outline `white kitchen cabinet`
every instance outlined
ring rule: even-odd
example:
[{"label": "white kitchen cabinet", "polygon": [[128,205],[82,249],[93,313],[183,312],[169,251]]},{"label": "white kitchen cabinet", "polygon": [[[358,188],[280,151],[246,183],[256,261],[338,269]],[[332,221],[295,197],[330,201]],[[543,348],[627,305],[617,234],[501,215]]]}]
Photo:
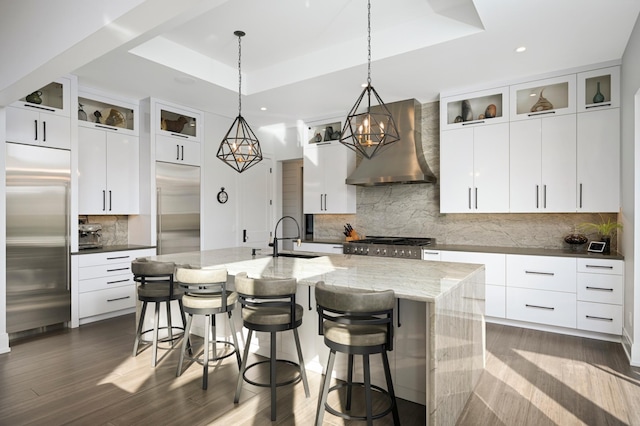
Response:
[{"label": "white kitchen cabinet", "polygon": [[[139,132],[139,124],[138,103],[136,102],[114,97],[92,88],[80,88],[78,94],[78,125],[85,127],[110,130],[118,133],[138,136]],[[80,112],[81,107],[87,119]]]},{"label": "white kitchen cabinet", "polygon": [[71,139],[70,118],[67,116],[13,107],[6,108],[6,137],[7,141],[54,148],[66,149],[70,149],[71,145]]},{"label": "white kitchen cabinet", "polygon": [[346,178],[355,168],[355,153],[337,142],[322,144],[308,145],[304,147],[303,172],[303,209],[305,214],[352,214],[356,212],[356,187],[345,183]]},{"label": "white kitchen cabinet", "polygon": [[592,111],[613,108],[618,108],[620,105],[620,66],[615,66],[578,73],[577,76],[577,112]]},{"label": "white kitchen cabinet", "polygon": [[201,146],[200,142],[161,135],[156,135],[156,161],[160,161],[181,164],[200,166],[201,164]]},{"label": "white kitchen cabinet", "polygon": [[[440,130],[451,130],[466,127],[474,127],[489,124],[495,124],[508,122],[509,116],[509,86],[502,87],[457,95],[442,97],[440,101]],[[462,108],[465,101],[472,112],[470,112],[472,119],[469,121],[464,121]],[[487,112],[494,117],[487,116]]]},{"label": "white kitchen cabinet", "polygon": [[515,287],[528,288],[558,292],[576,293],[576,258],[568,257],[517,255],[506,255],[506,285],[510,287]]},{"label": "white kitchen cabinet", "polygon": [[343,254],[343,245],[338,243],[321,243],[305,242],[301,242],[300,247],[296,244],[293,245],[293,251],[301,251],[321,253],[336,254]]},{"label": "white kitchen cabinet", "polygon": [[78,132],[79,142],[78,159],[79,179],[78,214],[109,214],[118,215],[137,214],[139,210],[139,137],[120,133],[107,129],[79,127]]},{"label": "white kitchen cabinet", "polygon": [[440,212],[445,213],[467,213],[471,212],[482,213],[509,212],[509,128],[507,123],[491,125],[470,127],[442,132],[440,146],[441,167],[440,184]]},{"label": "white kitchen cabinet", "polygon": [[568,75],[533,81],[511,86],[510,89],[510,121],[528,120],[542,117],[557,116],[567,114],[572,114],[576,112],[576,74],[570,74]]},{"label": "white kitchen cabinet", "polygon": [[131,270],[131,263],[135,258],[155,255],[155,249],[142,249],[138,250],[130,250],[76,255],[72,257],[72,299],[77,302],[72,304],[72,322],[75,326],[87,323],[133,312],[136,305],[136,287]]},{"label": "white kitchen cabinet", "polygon": [[441,261],[481,264],[485,264],[485,315],[498,318],[505,318],[506,314],[506,256],[505,254],[497,253],[463,252],[455,251],[441,251]]},{"label": "white kitchen cabinet", "polygon": [[423,249],[422,254],[422,260],[433,261],[441,261],[441,256],[442,252],[438,250]]},{"label": "white kitchen cabinet", "polygon": [[624,278],[624,262],[619,260],[599,259],[578,259],[577,270],[578,289],[577,294],[578,303],[577,310],[577,329],[618,335],[622,334],[623,320]]},{"label": "white kitchen cabinet", "polygon": [[576,297],[575,293],[569,293],[555,292],[525,288],[507,287],[507,318],[509,319],[539,324],[543,324],[561,327],[572,328],[576,328]]},{"label": "white kitchen cabinet", "polygon": [[620,207],[620,108],[611,108],[609,109],[600,109],[577,114],[577,212],[618,212]]},{"label": "white kitchen cabinet", "polygon": [[516,213],[575,212],[576,208],[576,114],[540,118],[510,123],[510,211]]}]

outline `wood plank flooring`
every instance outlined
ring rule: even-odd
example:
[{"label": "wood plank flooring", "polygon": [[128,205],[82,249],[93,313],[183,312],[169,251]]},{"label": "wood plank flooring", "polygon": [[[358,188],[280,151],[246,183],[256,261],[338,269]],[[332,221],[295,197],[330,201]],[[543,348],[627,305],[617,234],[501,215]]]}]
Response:
[{"label": "wood plank flooring", "polygon": [[[270,422],[270,401],[268,389],[244,384],[240,404],[232,404],[238,368],[232,357],[224,360],[210,374],[208,391],[201,390],[201,367],[195,363],[176,379],[177,351],[169,352],[154,370],[150,365],[150,351],[146,350],[135,358],[131,357],[135,326],[133,314],[122,317],[13,342],[11,353],[0,355],[0,425],[253,425],[311,425],[314,419],[321,376],[308,371],[312,398],[305,398],[302,384],[278,388],[278,421]],[[517,328],[487,324],[487,367],[478,386],[457,423],[461,425],[615,425],[619,424],[640,425],[640,369],[630,368],[620,345]],[[398,400],[402,425],[425,425],[424,406]],[[363,424],[359,422],[347,422],[325,412],[325,425]],[[381,425],[392,424],[391,415],[375,423]]]}]

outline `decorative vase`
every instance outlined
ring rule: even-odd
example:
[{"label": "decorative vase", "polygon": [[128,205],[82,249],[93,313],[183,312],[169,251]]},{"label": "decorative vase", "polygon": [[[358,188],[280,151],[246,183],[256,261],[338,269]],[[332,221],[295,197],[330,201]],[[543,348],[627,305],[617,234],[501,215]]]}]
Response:
[{"label": "decorative vase", "polygon": [[603,254],[610,254],[611,252],[611,237],[609,236],[601,236],[599,240],[605,243]]},{"label": "decorative vase", "polygon": [[461,110],[463,121],[472,121],[473,119],[473,114],[470,102],[469,100],[463,100],[461,106]]},{"label": "decorative vase", "polygon": [[36,91],[26,96],[26,98],[25,98],[27,102],[37,104],[41,104],[42,100],[40,96],[42,95],[42,91]]},{"label": "decorative vase", "polygon": [[85,111],[83,109],[83,105],[79,103],[78,106],[78,120],[85,121],[87,121],[87,115]]},{"label": "decorative vase", "polygon": [[601,93],[600,88],[600,83],[598,80],[597,85],[597,89],[596,93],[593,98],[593,103],[599,103],[604,102],[605,98],[603,94]]}]

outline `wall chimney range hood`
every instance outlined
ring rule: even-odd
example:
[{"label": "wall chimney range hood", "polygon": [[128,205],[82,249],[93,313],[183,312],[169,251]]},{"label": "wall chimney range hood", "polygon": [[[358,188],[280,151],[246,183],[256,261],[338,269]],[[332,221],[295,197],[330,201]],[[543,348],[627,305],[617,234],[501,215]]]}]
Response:
[{"label": "wall chimney range hood", "polygon": [[363,158],[356,169],[346,180],[346,184],[365,186],[417,183],[435,183],[437,179],[427,164],[422,147],[421,121],[422,117],[421,103],[414,99],[386,104],[396,123],[400,136],[400,140],[394,143],[371,159]]}]

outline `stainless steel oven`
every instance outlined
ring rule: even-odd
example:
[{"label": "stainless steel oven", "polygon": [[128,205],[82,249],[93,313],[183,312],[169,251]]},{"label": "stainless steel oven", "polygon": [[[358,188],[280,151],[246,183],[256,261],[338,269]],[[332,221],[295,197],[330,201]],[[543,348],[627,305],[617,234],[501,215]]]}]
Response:
[{"label": "stainless steel oven", "polygon": [[362,256],[389,257],[413,259],[422,259],[422,250],[425,248],[435,244],[435,238],[395,237],[371,236],[363,239],[345,242],[343,245],[343,253]]}]

